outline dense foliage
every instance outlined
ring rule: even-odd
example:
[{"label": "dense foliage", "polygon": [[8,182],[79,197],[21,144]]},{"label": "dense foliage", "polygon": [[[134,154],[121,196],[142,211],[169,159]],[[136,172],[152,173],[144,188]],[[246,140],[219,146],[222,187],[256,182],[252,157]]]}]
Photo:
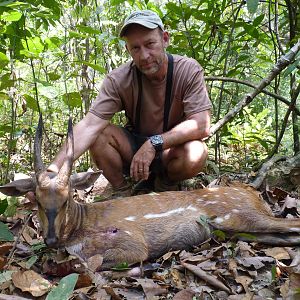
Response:
[{"label": "dense foliage", "polygon": [[[19,1],[9,0],[0,2],[0,158],[2,183],[11,177],[13,171],[28,172],[31,168],[32,142],[39,112],[43,112],[47,134],[45,145],[45,159],[50,162],[63,139],[68,116],[72,116],[76,123],[87,111],[96,95],[105,74],[128,59],[123,42],[118,37],[120,26],[127,14],[132,10],[149,8],[158,12],[172,37],[170,52],[195,57],[204,68],[213,106],[213,122],[217,121],[229,111],[265,77],[276,61],[296,43],[300,36],[300,5],[298,0],[237,1],[233,0],[177,0],[167,1],[143,0],[82,0],[78,1],[38,0]],[[273,81],[264,93],[260,93],[250,105],[242,111],[229,123],[222,127],[210,141],[211,159],[217,167],[239,170],[251,168],[263,159],[276,153],[291,155],[299,151],[299,103],[297,99],[300,89],[299,54],[296,60]],[[76,165],[86,170],[90,159],[85,155]],[[119,123],[124,121],[122,114],[115,117],[114,122]]]}]

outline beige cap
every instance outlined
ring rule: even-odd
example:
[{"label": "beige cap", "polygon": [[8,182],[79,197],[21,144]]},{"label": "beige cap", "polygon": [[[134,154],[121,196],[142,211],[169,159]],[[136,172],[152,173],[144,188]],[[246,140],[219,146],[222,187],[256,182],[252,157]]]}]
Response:
[{"label": "beige cap", "polygon": [[150,10],[139,10],[141,11],[136,11],[132,13],[126,18],[119,35],[122,37],[124,36],[126,30],[130,24],[139,24],[150,29],[154,29],[158,27],[160,27],[164,31],[164,27],[162,21],[158,15],[154,12]]}]

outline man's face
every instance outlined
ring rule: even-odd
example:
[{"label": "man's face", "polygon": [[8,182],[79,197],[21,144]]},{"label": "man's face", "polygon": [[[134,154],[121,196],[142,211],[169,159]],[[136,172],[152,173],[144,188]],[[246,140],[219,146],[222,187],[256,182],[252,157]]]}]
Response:
[{"label": "man's face", "polygon": [[136,24],[129,28],[125,38],[126,42],[126,47],[139,70],[147,76],[155,75],[162,69],[163,63],[165,59],[165,49],[168,45],[169,41],[169,36],[167,32],[162,32],[159,28],[152,30]]}]

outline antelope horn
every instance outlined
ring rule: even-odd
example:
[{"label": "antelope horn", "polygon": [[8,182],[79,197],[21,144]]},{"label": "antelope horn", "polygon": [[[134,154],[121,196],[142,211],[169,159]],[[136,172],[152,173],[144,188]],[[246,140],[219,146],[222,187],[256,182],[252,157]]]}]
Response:
[{"label": "antelope horn", "polygon": [[72,120],[73,119],[69,118],[68,125],[68,129],[66,145],[65,144],[66,150],[66,159],[59,172],[57,176],[56,182],[57,186],[62,188],[68,185],[70,176],[71,176],[72,168],[74,157],[74,142],[73,133]]},{"label": "antelope horn", "polygon": [[34,168],[37,181],[38,185],[45,186],[49,181],[45,167],[42,161],[41,154],[42,135],[43,127],[43,123],[42,114],[40,114],[38,125],[35,137],[34,144]]}]

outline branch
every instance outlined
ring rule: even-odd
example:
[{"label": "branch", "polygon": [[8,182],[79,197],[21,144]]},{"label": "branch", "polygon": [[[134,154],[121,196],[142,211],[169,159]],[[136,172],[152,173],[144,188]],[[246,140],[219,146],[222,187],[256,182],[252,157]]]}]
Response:
[{"label": "branch", "polygon": [[287,54],[281,57],[274,66],[267,77],[262,80],[252,93],[246,94],[244,98],[230,111],[220,120],[215,124],[211,127],[210,132],[209,138],[214,135],[217,131],[227,123],[233,119],[244,107],[251,103],[254,98],[261,92],[262,92],[265,87],[269,85],[274,78],[293,61],[296,55],[300,49],[300,39],[290,50]]},{"label": "branch", "polygon": [[[237,79],[233,78],[226,77],[212,76],[205,76],[205,81],[219,81],[232,82],[241,84],[254,88],[256,88],[255,84],[250,83],[250,82]],[[277,99],[286,104],[286,105],[290,105],[290,103],[286,98],[275,93],[273,93],[264,89],[261,92],[267,95]],[[296,114],[300,116],[300,111],[296,106],[295,109]]]}]

